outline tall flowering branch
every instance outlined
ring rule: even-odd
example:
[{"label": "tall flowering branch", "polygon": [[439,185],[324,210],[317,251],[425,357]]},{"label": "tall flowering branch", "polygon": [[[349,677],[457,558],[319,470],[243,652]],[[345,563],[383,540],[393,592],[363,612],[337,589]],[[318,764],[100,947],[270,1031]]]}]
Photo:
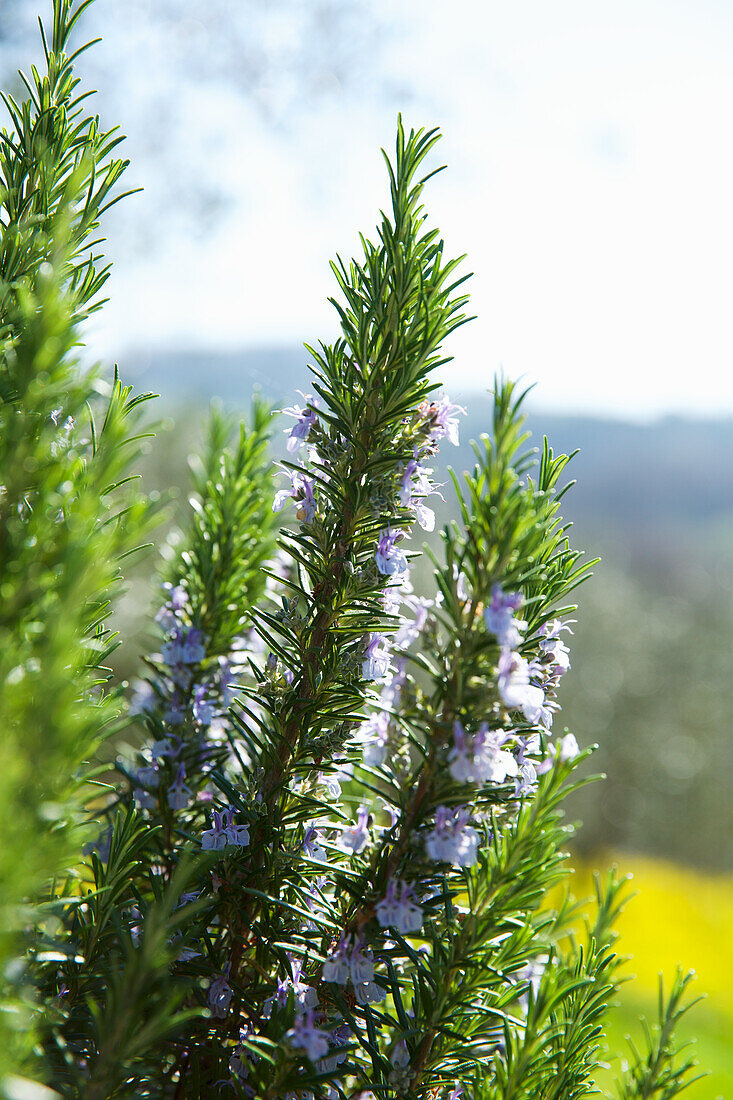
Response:
[{"label": "tall flowering branch", "polygon": [[343,337],[331,346],[312,349],[315,397],[302,408],[287,410],[296,420],[288,435],[288,452],[294,458],[304,451],[308,458],[286,463],[301,526],[286,537],[286,546],[299,565],[298,583],[290,588],[298,600],[297,630],[261,613],[260,624],[265,634],[280,633],[281,657],[294,676],[277,718],[277,755],[269,763],[263,793],[267,799],[277,788],[292,756],[308,749],[337,713],[347,720],[363,698],[358,673],[365,651],[382,639],[363,641],[372,621],[385,620],[380,600],[385,578],[405,564],[404,545],[414,518],[412,475],[422,478],[414,495],[421,502],[431,487],[415,456],[427,452],[440,433],[426,398],[434,387],[429,374],[441,363],[440,344],[465,319],[459,312],[467,300],[455,293],[462,280],[452,281],[458,261],[445,262],[437,230],[424,231],[420,199],[425,181],[415,176],[438,137],[435,132],[404,134],[400,123],[394,168],[388,161],[393,216],[382,221],[378,246],[364,240],[364,261],[333,264],[344,302],[333,300],[341,321]]}]

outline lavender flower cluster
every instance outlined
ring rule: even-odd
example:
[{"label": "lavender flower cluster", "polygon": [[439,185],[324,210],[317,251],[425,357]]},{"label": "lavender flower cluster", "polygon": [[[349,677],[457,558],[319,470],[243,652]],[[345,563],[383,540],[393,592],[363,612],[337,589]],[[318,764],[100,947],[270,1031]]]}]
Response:
[{"label": "lavender flower cluster", "polygon": [[226,715],[237,693],[236,682],[242,654],[238,650],[226,656],[209,656],[201,629],[192,624],[185,586],[165,583],[167,598],[156,615],[156,621],[164,634],[160,654],[149,662],[154,676],[139,686],[132,703],[131,712],[149,720],[156,730],[162,733],[142,751],[142,764],[134,772],[135,786],[132,794],[139,808],[154,811],[160,804],[171,811],[181,811],[191,806],[196,796],[186,780],[205,778],[224,740]]}]

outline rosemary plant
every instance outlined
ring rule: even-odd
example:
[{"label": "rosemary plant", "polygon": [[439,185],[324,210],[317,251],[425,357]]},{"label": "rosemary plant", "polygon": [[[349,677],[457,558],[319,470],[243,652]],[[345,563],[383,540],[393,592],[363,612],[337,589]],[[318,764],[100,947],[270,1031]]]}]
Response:
[{"label": "rosemary plant", "polygon": [[[67,51],[68,36],[88,1],[56,0],[44,75],[33,72],[26,104],[7,99],[13,130],[3,135],[2,359],[0,419],[1,713],[6,733],[0,868],[9,932],[3,943],[6,983],[4,1094],[30,1096],[36,1079],[67,1098],[243,1096],[260,1100],[458,1100],[570,1100],[591,1094],[605,1049],[604,1022],[621,980],[613,926],[623,902],[623,882],[607,877],[582,937],[576,908],[562,891],[570,833],[561,807],[588,755],[567,730],[555,735],[559,683],[569,666],[570,598],[593,564],[571,547],[560,511],[568,456],[528,448],[519,391],[498,380],[473,470],[453,480],[459,515],[431,551],[433,590],[419,595],[410,580],[422,533],[434,531],[432,462],[439,447],[457,443],[463,409],[439,391],[444,342],[466,319],[465,276],[426,217],[423,199],[436,132],[398,130],[394,158],[386,158],[390,205],[358,260],[334,263],[340,336],[311,349],[311,393],[289,409],[283,462],[270,467],[271,411],[259,400],[239,427],[214,414],[194,480],[189,524],[162,569],[155,651],[147,654],[115,766],[90,803],[91,761],[118,711],[102,665],[114,640],[103,624],[119,591],[119,562],[145,521],[145,504],[124,496],[137,402],[116,380],[103,401],[104,425],[93,427],[101,377],[79,369],[71,350],[106,278],[90,240],[125,163],[109,157],[116,139],[85,114]],[[686,979],[679,978],[620,1087],[621,1096],[670,1099],[688,1084],[693,1063],[677,1056],[672,1032],[682,1010]],[[92,818],[99,836],[82,851],[77,823]]]}]

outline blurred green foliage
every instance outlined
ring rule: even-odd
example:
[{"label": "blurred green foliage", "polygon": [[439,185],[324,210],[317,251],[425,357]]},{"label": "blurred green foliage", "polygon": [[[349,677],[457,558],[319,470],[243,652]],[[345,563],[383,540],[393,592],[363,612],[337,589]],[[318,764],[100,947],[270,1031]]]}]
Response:
[{"label": "blurred green foliage", "polygon": [[608,775],[605,782],[579,795],[571,807],[585,823],[578,839],[586,851],[611,847],[669,857],[696,866],[726,869],[733,867],[733,803],[729,794],[733,763],[733,742],[730,735],[733,693],[729,639],[733,625],[733,596],[730,575],[727,584],[716,581],[714,572],[681,559],[673,568],[622,570],[611,564],[599,568],[595,580],[581,596],[574,646],[574,671],[568,678],[562,718],[586,741],[598,741],[597,766]]},{"label": "blurred green foliage", "polygon": [[78,856],[85,805],[96,790],[89,761],[115,724],[120,702],[105,690],[115,638],[105,620],[121,589],[120,562],[145,534],[149,504],[137,494],[131,469],[141,440],[137,428],[141,400],[121,385],[78,363],[79,323],[98,307],[109,269],[99,251],[99,219],[111,202],[125,163],[112,155],[119,137],[101,129],[79,91],[67,40],[84,5],[57,0],[43,35],[44,62],[24,78],[25,99],[2,96],[10,121],[0,134],[0,724],[3,736],[0,775],[0,1094],[13,1095],[6,1075],[22,1066],[35,1041],[33,1024],[39,1013],[30,988],[23,942],[39,913],[33,906]]}]

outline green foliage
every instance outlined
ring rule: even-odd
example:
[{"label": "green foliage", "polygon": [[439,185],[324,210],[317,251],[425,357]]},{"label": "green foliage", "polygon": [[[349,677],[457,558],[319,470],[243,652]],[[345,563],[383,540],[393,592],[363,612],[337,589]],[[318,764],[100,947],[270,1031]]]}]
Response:
[{"label": "green foliage", "polygon": [[[733,760],[728,729],[731,700],[727,650],[718,641],[730,632],[733,617],[729,590],[724,580],[731,572],[725,559],[702,561],[691,558],[673,569],[653,564],[625,572],[608,563],[581,598],[575,642],[581,654],[568,681],[565,711],[569,723],[599,740],[598,766],[609,779],[593,796],[586,791],[573,801],[573,812],[585,822],[579,840],[585,852],[596,852],[603,847],[648,853],[699,868],[730,869],[733,865],[733,807],[727,796],[727,780]],[[707,536],[700,532],[701,553],[710,551]]]},{"label": "green foliage", "polygon": [[3,766],[0,770],[0,894],[2,901],[0,952],[5,1010],[0,1017],[0,1081],[27,1046],[28,1007],[14,1000],[23,978],[20,963],[8,964],[17,947],[17,931],[30,917],[20,909],[73,858],[80,842],[75,828],[90,790],[85,776],[86,764],[110,729],[119,707],[103,690],[109,674],[104,663],[116,641],[103,623],[120,591],[119,558],[134,547],[144,527],[147,507],[127,481],[139,442],[139,399],[116,379],[109,386],[94,372],[81,369],[74,355],[79,322],[107,277],[92,254],[97,218],[121,169],[107,160],[110,142],[99,138],[96,121],[85,116],[63,48],[79,9],[61,2],[54,7],[54,29],[43,75],[34,70],[27,103],[7,102],[13,127],[0,136],[0,219],[3,225],[0,258],[0,549],[0,718],[3,728]]},{"label": "green foliage", "polygon": [[694,976],[691,972],[685,974],[679,968],[668,995],[665,999],[663,980],[660,976],[659,986],[658,1019],[653,1027],[643,1018],[645,1049],[641,1052],[631,1043],[632,1059],[624,1078],[619,1084],[618,1093],[622,1100],[671,1100],[699,1079],[699,1075],[692,1077],[698,1063],[686,1053],[685,1046],[675,1040],[675,1031],[681,1019],[697,1001],[686,1001],[687,988]]},{"label": "green foliage", "polygon": [[256,397],[252,405],[250,425],[240,424],[235,449],[230,448],[233,424],[214,407],[210,416],[205,454],[200,462],[194,457],[193,478],[195,495],[191,499],[190,529],[183,533],[179,550],[168,572],[169,583],[185,585],[190,603],[192,619],[206,637],[209,654],[228,655],[235,640],[249,625],[243,619],[243,613],[262,599],[266,581],[261,567],[274,551],[275,521],[271,505],[271,482],[268,472],[268,455],[270,408]]},{"label": "green foliage", "polygon": [[[4,312],[13,309],[12,299],[26,284],[34,285],[41,265],[52,260],[60,267],[59,277],[67,290],[70,318],[74,323],[90,310],[100,307],[99,293],[107,279],[109,268],[95,251],[101,242],[95,236],[101,215],[123,195],[115,187],[128,163],[111,155],[122,139],[115,130],[101,131],[98,118],[87,111],[88,92],[79,93],[79,81],[74,72],[74,60],[93,43],[88,43],[71,53],[67,52],[74,27],[92,0],[54,0],[51,33],[48,37],[40,20],[45,64],[40,71],[33,65],[30,76],[19,74],[28,94],[21,103],[8,94],[2,94],[12,125],[0,135],[0,222],[2,226],[2,246],[0,250],[0,337],[12,343],[14,331]],[[12,391],[12,378],[2,377],[3,397]],[[59,250],[59,233],[64,233],[64,248]]]}]

